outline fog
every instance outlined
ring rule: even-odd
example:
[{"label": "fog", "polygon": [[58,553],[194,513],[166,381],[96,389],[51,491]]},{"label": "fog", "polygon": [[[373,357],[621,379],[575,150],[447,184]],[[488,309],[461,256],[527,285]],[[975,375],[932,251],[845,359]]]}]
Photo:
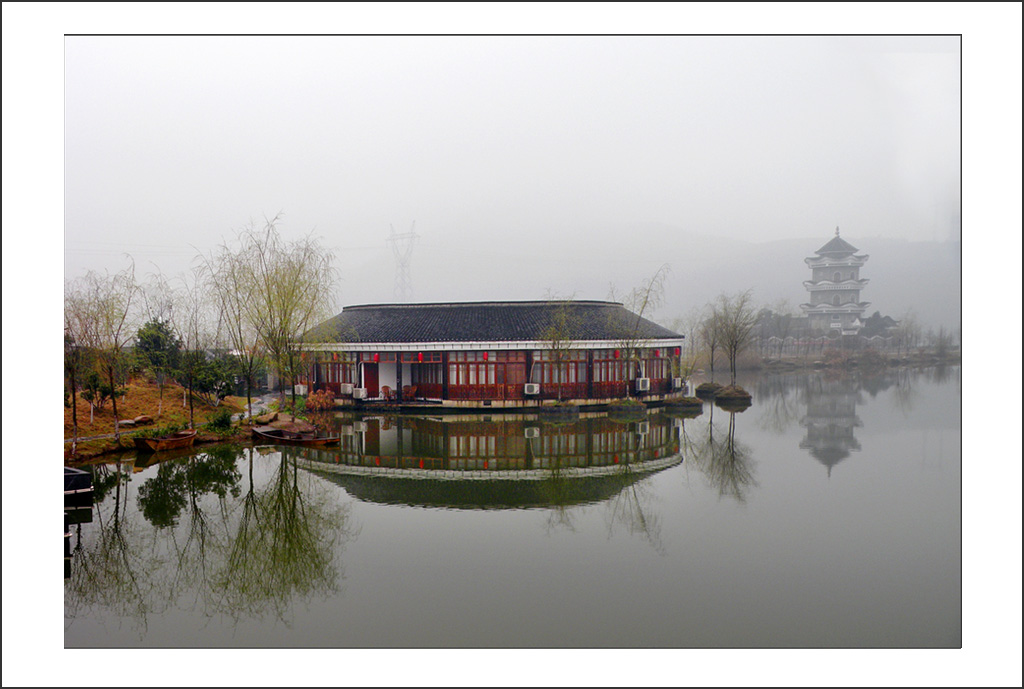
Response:
[{"label": "fog", "polygon": [[[141,37],[75,36],[65,37],[65,278],[93,269],[117,270],[131,254],[139,271],[173,275],[243,227],[278,215],[286,238],[314,232],[335,252],[341,274],[336,305],[396,301],[396,261],[387,240],[391,231],[417,234],[409,263],[413,301],[541,298],[548,292],[598,299],[635,287],[667,261],[672,267],[662,321],[704,303],[707,295],[753,288],[759,301],[800,303],[809,272],[802,262],[841,228],[842,236],[869,255],[871,238],[944,243],[960,239],[960,37],[688,36],[495,36]],[[747,265],[718,254],[697,286],[691,263],[711,241],[749,254],[745,245],[804,238],[774,284],[747,284]],[[861,296],[897,317],[909,304],[869,292]],[[861,275],[872,278],[870,260]]]},{"label": "fog", "polygon": [[[248,223],[283,213],[282,231],[292,238],[314,231],[336,252],[342,279],[336,301],[345,304],[394,301],[395,266],[386,237],[414,226],[419,239],[410,264],[414,300],[542,298],[547,291],[605,299],[610,284],[625,290],[672,264],[662,322],[718,293],[753,287],[762,303],[803,297],[808,271],[802,260],[841,229],[842,236],[871,257],[861,275],[871,280],[861,296],[876,309],[898,317],[907,305],[941,314],[925,324],[959,324],[961,199],[964,267],[965,436],[971,458],[1005,458],[999,428],[1017,428],[1020,398],[992,402],[981,363],[993,325],[1009,323],[1009,349],[999,350],[1011,381],[1020,379],[1020,314],[988,294],[1020,294],[1021,189],[1021,5],[1019,3],[442,5],[3,3],[3,397],[31,417],[29,435],[10,429],[4,444],[4,560],[33,565],[4,569],[7,616],[18,616],[3,683],[80,681],[74,663],[47,663],[64,638],[52,623],[59,603],[38,564],[54,561],[55,510],[13,474],[26,460],[53,468],[37,439],[53,436],[47,410],[57,407],[60,289],[57,285],[93,270],[118,270],[134,257],[138,273],[184,271],[197,251],[208,251]],[[852,683],[1020,685],[1020,462],[1002,462],[994,482],[975,470],[964,470],[964,649],[930,655],[926,665],[908,655],[839,664]],[[836,656],[798,653],[797,662],[690,653],[671,664],[633,656],[626,662],[500,664],[506,680],[677,683],[680,667],[696,682],[821,682],[835,676]],[[371,652],[332,651],[330,662],[232,664],[234,675],[293,682],[300,667],[347,678],[420,682],[436,651],[414,663],[377,663]],[[297,33],[391,34],[280,38],[115,36],[104,33]],[[163,667],[174,677],[210,682],[206,658],[190,657]],[[814,36],[537,36],[539,33],[819,34]],[[449,681],[479,682],[478,656],[443,665]],[[148,668],[119,656],[110,666],[143,678]],[[393,34],[520,33],[526,36],[400,37]],[[895,273],[925,262],[918,275],[930,274],[930,285]],[[926,260],[914,257],[948,257],[931,270]]]}]

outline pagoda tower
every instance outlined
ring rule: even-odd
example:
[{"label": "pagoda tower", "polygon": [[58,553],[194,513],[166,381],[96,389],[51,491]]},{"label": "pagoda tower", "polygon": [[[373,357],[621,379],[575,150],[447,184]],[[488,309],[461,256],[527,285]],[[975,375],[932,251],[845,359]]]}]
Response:
[{"label": "pagoda tower", "polygon": [[809,302],[799,305],[808,319],[808,325],[811,330],[824,332],[834,336],[858,334],[863,326],[861,316],[870,303],[860,301],[860,290],[866,286],[868,280],[859,278],[859,271],[870,256],[856,254],[857,249],[841,238],[836,226],[835,237],[815,252],[816,256],[809,257],[804,259],[812,271],[811,279],[803,283],[809,294]]}]

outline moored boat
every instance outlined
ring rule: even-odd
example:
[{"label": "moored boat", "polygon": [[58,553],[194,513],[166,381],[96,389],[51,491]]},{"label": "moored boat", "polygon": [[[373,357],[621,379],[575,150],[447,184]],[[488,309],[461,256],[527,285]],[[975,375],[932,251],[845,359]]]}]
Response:
[{"label": "moored boat", "polygon": [[185,430],[166,435],[151,437],[135,437],[134,442],[138,450],[152,452],[188,447],[192,446],[197,434],[197,430]]},{"label": "moored boat", "polygon": [[65,508],[72,508],[91,504],[93,492],[92,475],[88,472],[83,470],[65,466],[64,471],[64,486]]},{"label": "moored boat", "polygon": [[322,436],[315,432],[301,432],[264,426],[265,427],[253,427],[252,432],[254,438],[268,443],[288,445],[309,446],[323,446],[338,443],[341,436]]}]

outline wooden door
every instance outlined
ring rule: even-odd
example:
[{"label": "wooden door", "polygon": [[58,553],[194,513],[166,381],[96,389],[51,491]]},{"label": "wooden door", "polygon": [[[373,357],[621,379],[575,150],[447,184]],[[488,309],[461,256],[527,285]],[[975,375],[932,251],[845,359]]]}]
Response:
[{"label": "wooden door", "polygon": [[367,398],[375,398],[379,396],[379,375],[378,364],[374,363],[363,363],[363,386],[367,391]]}]

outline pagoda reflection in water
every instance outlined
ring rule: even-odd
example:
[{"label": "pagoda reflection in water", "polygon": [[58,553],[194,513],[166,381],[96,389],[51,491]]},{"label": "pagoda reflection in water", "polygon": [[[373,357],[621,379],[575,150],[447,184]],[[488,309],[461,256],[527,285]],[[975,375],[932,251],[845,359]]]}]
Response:
[{"label": "pagoda reflection in water", "polygon": [[843,377],[833,380],[819,376],[811,380],[806,390],[807,412],[800,422],[806,429],[806,435],[800,443],[800,449],[809,450],[811,455],[825,466],[830,478],[833,467],[849,456],[852,451],[858,451],[862,448],[854,433],[854,429],[863,425],[856,413],[856,406],[861,400],[860,388],[856,381]]}]

